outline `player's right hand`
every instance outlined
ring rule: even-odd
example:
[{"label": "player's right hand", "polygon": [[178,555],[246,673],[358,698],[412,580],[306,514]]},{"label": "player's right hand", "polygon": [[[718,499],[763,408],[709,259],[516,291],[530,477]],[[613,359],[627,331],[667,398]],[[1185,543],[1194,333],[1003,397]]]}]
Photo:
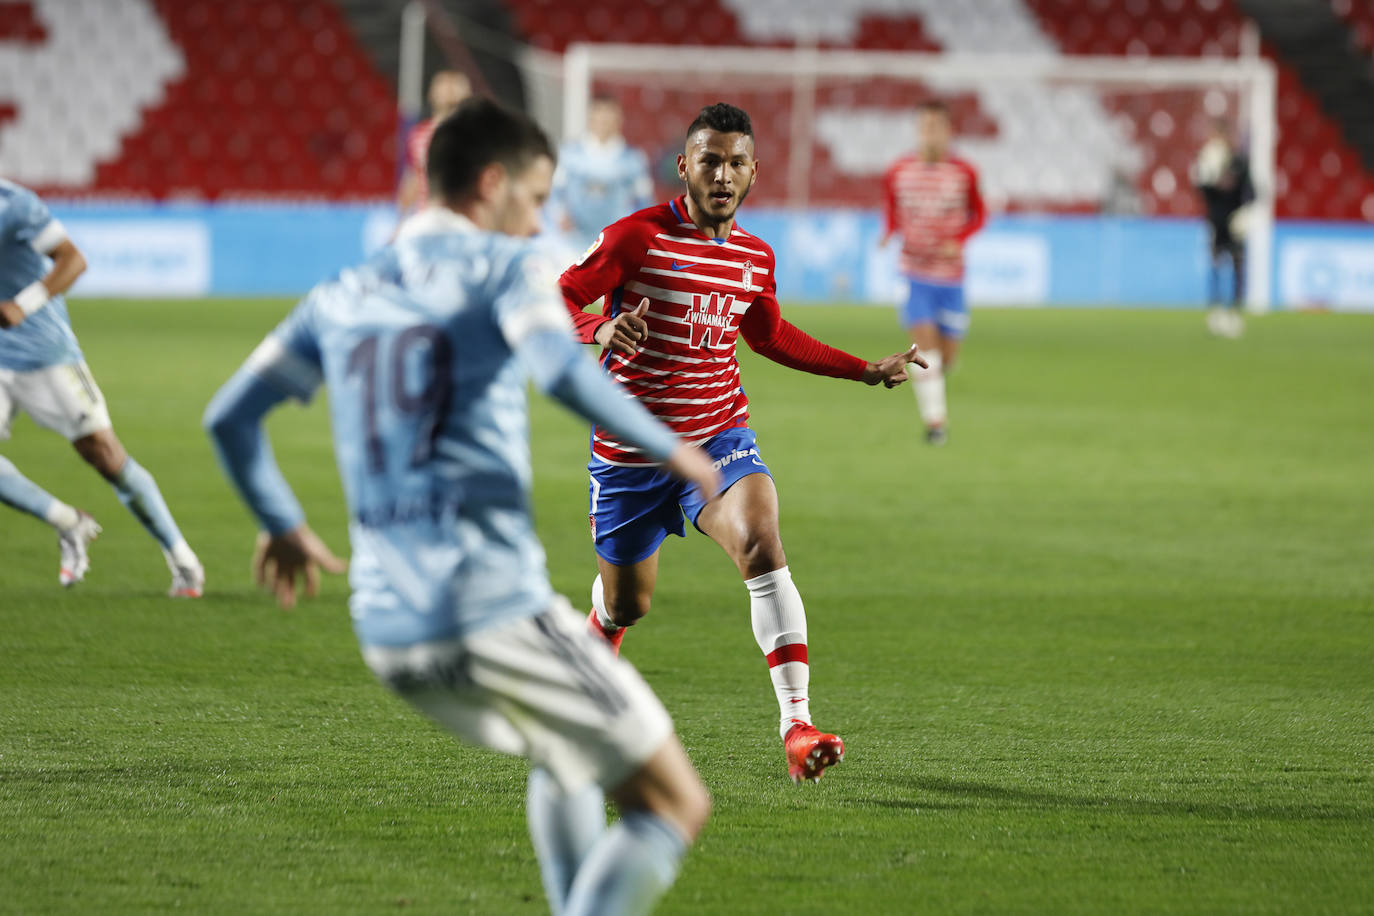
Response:
[{"label": "player's right hand", "polygon": [[303,573],[307,595],[314,597],[318,592],[320,568],[332,574],[339,574],[346,571],[348,563],[336,556],[307,525],[303,524],[292,530],[278,535],[270,535],[266,532],[259,533],[254,553],[252,566],[254,578],[258,585],[272,592],[281,607],[288,610],[294,607],[296,600],[296,578]]},{"label": "player's right hand", "polygon": [[18,304],[12,301],[0,302],[0,329],[7,329],[20,325],[25,319],[25,314]]},{"label": "player's right hand", "polygon": [[599,326],[595,332],[594,338],[602,347],[612,349],[627,355],[632,355],[638,350],[640,342],[648,338],[648,326],[643,317],[649,306],[649,298],[643,298],[635,309],[621,314]]},{"label": "player's right hand", "polygon": [[700,448],[683,443],[679,443],[664,465],[665,469],[674,475],[697,486],[709,501],[719,495],[721,488],[721,478],[709,455]]}]

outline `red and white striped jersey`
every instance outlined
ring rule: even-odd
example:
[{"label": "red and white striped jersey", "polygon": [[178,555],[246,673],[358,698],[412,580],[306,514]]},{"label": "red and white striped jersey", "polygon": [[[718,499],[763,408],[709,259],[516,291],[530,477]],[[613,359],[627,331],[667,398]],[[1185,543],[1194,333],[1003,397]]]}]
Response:
[{"label": "red and white striped jersey", "polygon": [[962,159],[950,158],[929,162],[914,155],[897,160],[884,174],[884,196],[886,231],[900,234],[902,241],[900,269],[908,275],[938,282],[955,283],[961,281],[964,273],[963,243],[983,225],[986,215],[974,167]]},{"label": "red and white striped jersey", "polygon": [[[564,273],[559,282],[581,340],[592,343],[596,327],[647,298],[648,337],[633,356],[603,350],[601,361],[606,370],[649,410],[685,440],[696,445],[727,429],[747,424],[748,402],[741,385],[735,347],[741,332],[753,349],[785,365],[836,377],[861,378],[866,362],[820,343],[781,319],[776,297],[774,252],[766,243],[735,225],[726,240],[711,240],[690,221],[683,196],[673,201],[637,212],[607,227],[580,261]],[[593,429],[593,455],[609,464],[633,466],[651,464],[636,448],[622,442],[606,429]],[[607,301],[600,315],[581,310],[604,295]]]},{"label": "red and white striped jersey", "polygon": [[418,186],[419,194],[417,199],[421,204],[428,199],[427,172],[427,157],[429,144],[437,124],[436,119],[430,118],[418,122],[405,136],[405,156],[407,165],[418,175]]}]

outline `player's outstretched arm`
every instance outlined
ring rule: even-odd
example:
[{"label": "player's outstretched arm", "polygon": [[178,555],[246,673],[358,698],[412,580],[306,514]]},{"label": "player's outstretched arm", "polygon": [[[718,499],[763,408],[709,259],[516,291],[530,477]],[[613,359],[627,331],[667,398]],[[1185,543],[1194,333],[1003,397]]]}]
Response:
[{"label": "player's outstretched arm", "polygon": [[289,394],[259,375],[255,368],[245,365],[215,395],[206,410],[203,423],[224,472],[262,527],[252,562],[254,579],[273,593],[282,607],[290,609],[295,604],[297,578],[303,579],[308,595],[317,594],[320,568],[337,575],[347,567],[305,524],[304,513],[276,463],[267,437],[262,427],[263,418]]},{"label": "player's outstretched arm", "polygon": [[911,362],[926,368],[926,363],[918,354],[915,345],[903,353],[895,354],[877,363],[872,363],[822,343],[782,318],[775,297],[765,294],[754,301],[740,323],[740,332],[751,348],[762,355],[782,365],[820,375],[857,380],[869,385],[883,384],[890,389],[906,381],[906,365]]},{"label": "player's outstretched arm", "polygon": [[533,332],[522,340],[517,351],[540,390],[590,421],[613,432],[623,440],[641,449],[651,459],[661,462],[669,472],[698,486],[710,498],[720,491],[719,475],[704,452],[683,443],[666,427],[601,371],[599,367],[583,353],[566,333],[550,329]]}]

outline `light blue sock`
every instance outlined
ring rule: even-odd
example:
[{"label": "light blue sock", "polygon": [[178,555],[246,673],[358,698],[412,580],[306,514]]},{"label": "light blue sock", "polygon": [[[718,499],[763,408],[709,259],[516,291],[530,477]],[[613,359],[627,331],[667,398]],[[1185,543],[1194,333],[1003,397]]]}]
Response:
[{"label": "light blue sock", "polygon": [[550,774],[541,767],[530,771],[527,796],[527,819],[543,882],[550,906],[555,916],[562,913],[573,882],[584,860],[600,838],[606,833],[606,817],[604,795],[600,787],[593,783],[570,795],[564,793]]},{"label": "light blue sock", "polygon": [[645,811],[626,812],[605,834],[586,858],[574,881],[562,916],[602,916],[606,914],[646,914],[673,883],[687,848],[684,838],[672,825],[656,815]]},{"label": "light blue sock", "polygon": [[57,520],[59,517],[70,516],[74,522],[76,512],[21,474],[12,462],[0,455],[0,502],[27,513],[62,530]]},{"label": "light blue sock", "polygon": [[140,522],[165,550],[169,550],[184,540],[151,474],[140,465],[130,456],[112,483],[120,501]]}]

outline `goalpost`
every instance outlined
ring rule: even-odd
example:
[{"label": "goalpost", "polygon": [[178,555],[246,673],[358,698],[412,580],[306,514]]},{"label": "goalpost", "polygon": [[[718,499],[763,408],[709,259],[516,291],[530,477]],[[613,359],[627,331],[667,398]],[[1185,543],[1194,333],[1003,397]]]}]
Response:
[{"label": "goalpost", "polygon": [[951,103],[958,151],[980,168],[985,194],[995,211],[1066,213],[1109,212],[1198,219],[1199,206],[1190,168],[1215,121],[1233,124],[1248,152],[1256,196],[1247,219],[1247,304],[1253,311],[1269,308],[1276,178],[1276,75],[1272,63],[1261,58],[1138,58],[1094,56],[914,53],[842,50],[581,44],[570,46],[563,61],[563,127],[566,136],[584,130],[589,99],[602,92],[627,100],[636,144],[658,151],[679,142],[684,115],[721,98],[736,100],[753,113],[771,181],[753,199],[793,208],[877,205],[877,178],[888,163],[915,143],[912,109],[919,98],[935,94]]}]

